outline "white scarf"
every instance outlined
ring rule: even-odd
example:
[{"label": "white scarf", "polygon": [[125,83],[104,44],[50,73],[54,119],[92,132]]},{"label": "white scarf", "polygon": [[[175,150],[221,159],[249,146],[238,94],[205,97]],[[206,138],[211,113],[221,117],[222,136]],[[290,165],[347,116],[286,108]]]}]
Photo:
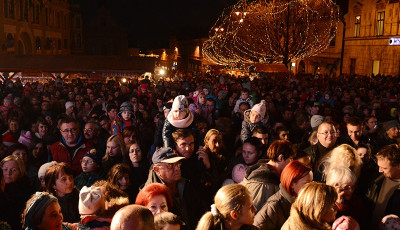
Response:
[{"label": "white scarf", "polygon": [[177,120],[173,117],[172,112],[169,113],[167,117],[167,120],[174,126],[178,128],[186,128],[191,125],[194,119],[194,117],[191,111],[188,111],[188,116],[185,118],[181,120]]}]

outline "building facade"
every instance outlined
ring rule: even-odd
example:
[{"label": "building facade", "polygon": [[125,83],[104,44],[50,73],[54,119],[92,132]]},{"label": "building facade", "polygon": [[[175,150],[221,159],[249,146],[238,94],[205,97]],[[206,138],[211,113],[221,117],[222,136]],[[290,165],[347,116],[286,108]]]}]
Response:
[{"label": "building facade", "polygon": [[5,55],[55,55],[70,54],[71,30],[71,16],[69,2],[66,0],[55,0],[51,1],[41,0],[2,0],[0,3],[0,47],[1,45],[0,54]]},{"label": "building facade", "polygon": [[293,73],[306,73],[315,75],[316,74],[321,74],[331,76],[336,76],[340,74],[341,59],[343,35],[344,29],[344,25],[342,21],[339,21],[336,31],[329,45],[326,50],[317,55],[302,59],[294,60],[289,68]]},{"label": "building facade", "polygon": [[399,0],[350,0],[349,5],[348,14],[345,16],[346,24],[343,67],[343,73],[353,74],[372,75],[382,74],[387,75],[396,75],[400,74],[400,29]]}]

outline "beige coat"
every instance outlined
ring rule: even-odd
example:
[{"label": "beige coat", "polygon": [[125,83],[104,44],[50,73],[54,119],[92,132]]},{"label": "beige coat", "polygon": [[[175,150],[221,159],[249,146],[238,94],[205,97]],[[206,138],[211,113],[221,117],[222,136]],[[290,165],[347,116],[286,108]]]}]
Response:
[{"label": "beige coat", "polygon": [[295,209],[292,208],[291,210],[289,219],[285,222],[281,229],[282,230],[329,230],[333,229],[327,224],[321,223],[313,223],[314,226],[305,222],[306,221],[302,219]]}]

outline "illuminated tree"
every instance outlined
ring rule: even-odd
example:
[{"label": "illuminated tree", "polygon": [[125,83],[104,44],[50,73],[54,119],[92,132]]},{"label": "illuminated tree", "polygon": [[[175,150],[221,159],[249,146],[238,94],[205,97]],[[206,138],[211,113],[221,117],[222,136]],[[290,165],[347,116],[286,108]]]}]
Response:
[{"label": "illuminated tree", "polygon": [[334,36],[338,21],[339,11],[337,6],[330,0],[241,0],[236,5],[226,8],[215,24],[209,32],[209,38],[205,43],[203,47],[203,54],[208,60],[217,64],[228,65],[233,63],[276,62],[281,62],[287,65],[292,59],[303,58],[320,53],[325,50]]}]

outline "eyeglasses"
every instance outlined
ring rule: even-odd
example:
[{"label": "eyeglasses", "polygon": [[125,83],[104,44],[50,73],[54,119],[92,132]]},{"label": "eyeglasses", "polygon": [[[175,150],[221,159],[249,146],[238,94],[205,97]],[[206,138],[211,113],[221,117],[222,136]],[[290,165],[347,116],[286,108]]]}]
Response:
[{"label": "eyeglasses", "polygon": [[350,192],[353,191],[353,186],[349,186],[351,185],[344,187],[344,188],[340,186],[335,186],[339,191],[338,190],[339,193],[344,192],[348,192],[346,191]]},{"label": "eyeglasses", "polygon": [[81,164],[93,164],[94,163],[93,160],[81,160],[81,162],[80,160]]},{"label": "eyeglasses", "polygon": [[85,127],[84,132],[89,132],[90,133],[94,131],[94,130],[90,128],[86,129]]},{"label": "eyeglasses", "polygon": [[69,129],[61,130],[61,131],[63,134],[74,133],[78,132],[77,131],[77,129],[75,128],[71,128],[73,129]]},{"label": "eyeglasses", "polygon": [[329,134],[334,135],[336,134],[336,131],[329,131],[331,132],[326,131],[326,132],[321,133],[317,133],[325,136],[328,136]]},{"label": "eyeglasses", "polygon": [[171,163],[165,163],[162,165],[160,166],[166,167],[168,169],[172,169],[176,167],[180,168],[181,164],[180,160],[179,162]]}]

